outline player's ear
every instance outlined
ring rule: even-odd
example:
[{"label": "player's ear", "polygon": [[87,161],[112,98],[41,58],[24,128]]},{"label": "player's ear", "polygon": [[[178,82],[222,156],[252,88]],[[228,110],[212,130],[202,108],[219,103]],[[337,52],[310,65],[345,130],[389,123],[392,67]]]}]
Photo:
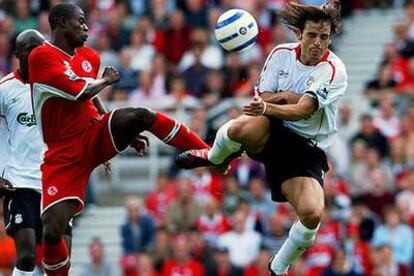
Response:
[{"label": "player's ear", "polygon": [[67,19],[65,17],[61,16],[57,21],[58,25],[64,28],[67,26]]}]

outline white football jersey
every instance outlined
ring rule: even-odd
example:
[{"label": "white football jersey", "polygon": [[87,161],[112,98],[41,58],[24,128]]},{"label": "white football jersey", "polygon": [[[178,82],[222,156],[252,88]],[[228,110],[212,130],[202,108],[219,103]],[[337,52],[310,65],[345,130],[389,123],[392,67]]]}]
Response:
[{"label": "white football jersey", "polygon": [[7,125],[5,118],[4,118],[0,116],[0,177],[2,177],[4,173],[4,170],[10,154],[9,135],[9,133]]},{"label": "white football jersey", "polygon": [[280,44],[272,50],[265,63],[259,80],[257,84],[257,88],[260,93],[267,92],[278,92],[291,91],[301,95],[308,93],[314,96],[318,101],[318,109],[308,118],[296,121],[284,121],[285,126],[302,136],[313,140],[320,148],[325,149],[331,145],[334,136],[337,131],[336,120],[338,112],[338,102],[342,97],[346,91],[348,78],[344,64],[334,53],[328,50],[320,61],[315,66],[308,66],[303,64],[299,61],[300,51],[300,43]]},{"label": "white football jersey", "polygon": [[3,78],[0,82],[0,115],[6,120],[9,132],[10,156],[4,171],[4,178],[10,181],[14,187],[34,189],[41,192],[41,174],[40,170],[41,158],[41,153],[43,149],[43,143],[33,114],[30,91],[30,84],[24,83],[18,72],[14,71]]}]

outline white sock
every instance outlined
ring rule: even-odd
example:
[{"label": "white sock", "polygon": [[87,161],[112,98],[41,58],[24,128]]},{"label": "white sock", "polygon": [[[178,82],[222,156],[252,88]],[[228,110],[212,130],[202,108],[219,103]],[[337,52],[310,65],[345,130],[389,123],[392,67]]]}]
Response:
[{"label": "white sock", "polygon": [[231,120],[225,124],[218,130],[213,146],[209,152],[208,157],[209,161],[214,164],[218,165],[222,163],[233,153],[239,151],[242,145],[239,143],[232,140],[228,137],[228,130],[234,120]]},{"label": "white sock", "polygon": [[291,263],[302,255],[308,247],[310,247],[315,239],[320,224],[314,229],[310,229],[305,226],[298,219],[293,225],[289,232],[289,236],[282,246],[273,259],[271,264],[271,268],[274,272],[278,274],[282,274],[287,272]]},{"label": "white sock", "polygon": [[25,271],[19,270],[16,266],[13,271],[12,276],[33,276],[34,271]]}]

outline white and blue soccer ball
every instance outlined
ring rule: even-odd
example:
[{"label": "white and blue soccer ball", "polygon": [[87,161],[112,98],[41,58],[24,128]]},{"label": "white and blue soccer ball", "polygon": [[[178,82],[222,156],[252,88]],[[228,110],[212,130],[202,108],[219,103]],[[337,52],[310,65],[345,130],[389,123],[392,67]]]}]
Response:
[{"label": "white and blue soccer ball", "polygon": [[230,9],[222,14],[218,19],[215,28],[215,35],[218,42],[225,50],[230,51],[242,52],[251,47],[255,44],[258,36],[259,31],[257,23],[254,17],[248,12],[244,10],[240,9]]}]

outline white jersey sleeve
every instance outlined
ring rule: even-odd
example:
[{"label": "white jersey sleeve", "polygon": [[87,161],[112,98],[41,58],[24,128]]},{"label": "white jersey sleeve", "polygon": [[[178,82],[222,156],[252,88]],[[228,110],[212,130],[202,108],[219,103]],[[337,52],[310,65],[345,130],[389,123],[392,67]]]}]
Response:
[{"label": "white jersey sleeve", "polygon": [[318,79],[315,83],[310,86],[306,93],[310,93],[317,97],[318,103],[318,110],[322,109],[331,104],[340,100],[345,93],[347,88],[347,76],[345,68],[342,63],[337,63],[335,67],[328,63],[319,70],[322,72]]},{"label": "white jersey sleeve", "polygon": [[278,84],[279,66],[278,55],[276,55],[277,48],[271,52],[267,58],[261,73],[259,80],[256,85],[256,88],[259,93],[268,92],[277,92],[278,90]]}]

